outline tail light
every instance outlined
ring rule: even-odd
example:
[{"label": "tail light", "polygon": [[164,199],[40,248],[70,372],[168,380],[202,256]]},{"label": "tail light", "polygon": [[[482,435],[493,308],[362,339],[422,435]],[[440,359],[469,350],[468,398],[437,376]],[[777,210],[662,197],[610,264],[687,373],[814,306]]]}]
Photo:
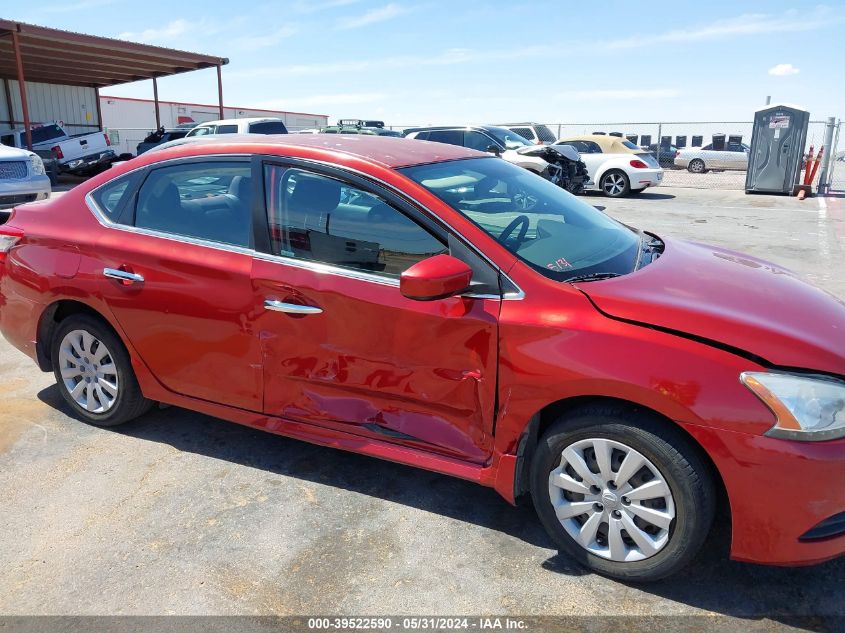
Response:
[{"label": "tail light", "polygon": [[108,134],[104,133],[103,135],[105,139],[107,147],[108,146],[112,145],[111,144]]},{"label": "tail light", "polygon": [[51,148],[51,152],[52,152],[56,159],[63,159],[64,157],[63,152],[60,146],[56,145]]},{"label": "tail light", "polygon": [[9,251],[20,241],[23,236],[23,233],[15,229],[5,227],[0,230],[0,263],[4,262]]},{"label": "tail light", "polygon": [[630,161],[630,166],[634,168],[640,169],[644,169],[648,167],[644,162],[638,159],[635,159]]}]

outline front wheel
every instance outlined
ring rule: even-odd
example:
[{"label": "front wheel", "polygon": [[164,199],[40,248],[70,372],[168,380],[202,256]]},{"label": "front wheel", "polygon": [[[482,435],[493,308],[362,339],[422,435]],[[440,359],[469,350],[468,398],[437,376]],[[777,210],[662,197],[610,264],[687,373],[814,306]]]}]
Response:
[{"label": "front wheel", "polygon": [[614,406],[595,406],[581,409],[558,420],[541,438],[532,462],[531,491],[535,507],[544,526],[558,546],[586,566],[604,575],[627,581],[653,581],[673,574],[689,563],[701,547],[710,529],[715,512],[715,491],[708,468],[688,439],[677,429],[650,416]]},{"label": "front wheel", "polygon": [[119,338],[103,321],[86,314],[71,315],[60,323],[53,338],[51,350],[52,365],[58,386],[63,397],[79,417],[90,423],[100,426],[114,426],[128,421],[143,414],[154,404],[143,396],[135,376],[128,353]]},{"label": "front wheel", "polygon": [[602,176],[600,186],[603,193],[608,197],[623,197],[630,192],[630,182],[628,176],[623,172],[619,170],[611,170]]}]

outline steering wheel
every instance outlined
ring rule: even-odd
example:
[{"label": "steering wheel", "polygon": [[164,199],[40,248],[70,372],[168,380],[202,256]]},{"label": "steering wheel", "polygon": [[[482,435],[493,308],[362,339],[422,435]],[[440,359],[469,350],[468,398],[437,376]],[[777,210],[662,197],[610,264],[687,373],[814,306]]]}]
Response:
[{"label": "steering wheel", "polygon": [[499,236],[498,241],[503,244],[505,244],[510,241],[510,236],[519,225],[520,227],[519,232],[516,238],[516,242],[515,247],[518,247],[524,240],[529,229],[530,221],[529,217],[525,215],[520,215],[508,224]]}]

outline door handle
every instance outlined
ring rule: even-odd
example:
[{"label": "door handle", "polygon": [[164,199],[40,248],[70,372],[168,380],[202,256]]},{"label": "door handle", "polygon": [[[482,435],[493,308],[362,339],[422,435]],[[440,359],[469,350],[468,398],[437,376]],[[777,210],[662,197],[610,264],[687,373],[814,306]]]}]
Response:
[{"label": "door handle", "polygon": [[103,268],[103,275],[108,278],[115,279],[123,282],[132,283],[144,283],[144,277],[140,275],[122,270],[109,268]]},{"label": "door handle", "polygon": [[322,313],[322,309],[317,307],[311,306],[287,303],[272,299],[266,299],[263,306],[268,310],[282,312],[292,314],[306,315]]}]

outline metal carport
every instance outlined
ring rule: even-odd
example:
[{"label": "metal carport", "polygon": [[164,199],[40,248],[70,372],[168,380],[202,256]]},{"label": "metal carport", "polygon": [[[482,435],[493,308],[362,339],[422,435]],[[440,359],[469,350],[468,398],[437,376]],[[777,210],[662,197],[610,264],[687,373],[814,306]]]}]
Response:
[{"label": "metal carport", "polygon": [[[98,124],[102,129],[102,118],[99,105],[99,88],[152,78],[156,117],[156,127],[160,125],[157,78],[216,66],[220,118],[224,118],[221,67],[229,62],[225,58],[89,35],[0,19],[0,76],[4,81],[11,125],[23,124],[26,131],[27,145],[32,148],[30,117],[26,87],[26,81],[69,86],[82,86],[95,89]],[[18,83],[23,121],[14,121],[8,79]]]}]

